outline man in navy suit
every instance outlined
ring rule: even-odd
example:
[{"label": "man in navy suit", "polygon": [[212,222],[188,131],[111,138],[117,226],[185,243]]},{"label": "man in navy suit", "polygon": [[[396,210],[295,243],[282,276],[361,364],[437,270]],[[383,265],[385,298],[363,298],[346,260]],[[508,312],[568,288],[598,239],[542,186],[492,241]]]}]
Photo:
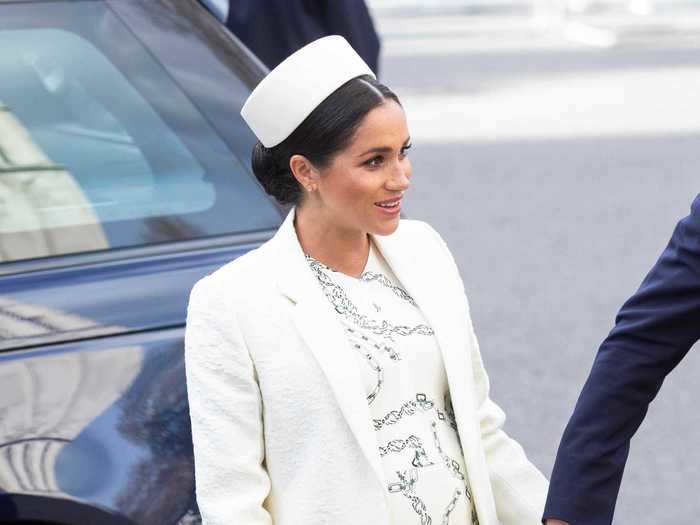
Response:
[{"label": "man in navy suit", "polygon": [[378,74],[378,65],[380,42],[367,7],[363,0],[239,0],[228,2],[207,0],[206,4],[222,4],[221,15],[229,29],[271,69],[292,53],[312,41],[323,36],[334,34],[342,35],[365,61],[375,74]]},{"label": "man in navy suit", "polygon": [[615,326],[600,348],[562,439],[551,478],[544,518],[545,524],[608,525],[612,523],[614,509],[631,440],[644,418],[649,404],[657,394],[665,377],[681,360],[700,337],[700,194],[692,204],[691,214],[679,222],[667,247],[638,290],[622,307],[617,317]]}]

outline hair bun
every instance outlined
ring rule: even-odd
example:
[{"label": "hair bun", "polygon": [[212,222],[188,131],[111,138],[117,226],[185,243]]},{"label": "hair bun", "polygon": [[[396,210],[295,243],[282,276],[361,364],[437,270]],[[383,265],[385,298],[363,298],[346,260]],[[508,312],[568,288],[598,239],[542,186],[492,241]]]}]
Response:
[{"label": "hair bun", "polygon": [[282,204],[296,203],[301,192],[299,184],[294,177],[288,166],[283,166],[278,163],[272,150],[265,147],[258,141],[253,148],[251,158],[251,166],[256,177],[266,192]]}]

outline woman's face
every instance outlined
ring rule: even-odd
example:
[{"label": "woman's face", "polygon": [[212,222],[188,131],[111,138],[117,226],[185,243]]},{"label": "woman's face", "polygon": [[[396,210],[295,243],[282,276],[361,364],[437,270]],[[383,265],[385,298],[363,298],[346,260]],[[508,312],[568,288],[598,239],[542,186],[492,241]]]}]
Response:
[{"label": "woman's face", "polygon": [[335,227],[348,233],[358,231],[381,235],[388,235],[395,231],[399,224],[402,194],[410,186],[411,166],[406,152],[410,145],[410,137],[404,112],[401,106],[389,98],[383,104],[370,111],[361,122],[350,145],[336,155],[331,164],[320,172],[314,197],[325,220],[329,221]]}]

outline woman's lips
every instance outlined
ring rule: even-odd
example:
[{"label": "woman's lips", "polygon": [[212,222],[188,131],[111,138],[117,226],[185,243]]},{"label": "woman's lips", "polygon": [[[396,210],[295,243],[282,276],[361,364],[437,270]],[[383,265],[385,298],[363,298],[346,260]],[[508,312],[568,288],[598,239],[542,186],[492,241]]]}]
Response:
[{"label": "woman's lips", "polygon": [[401,198],[395,199],[382,201],[375,203],[375,206],[384,214],[392,216],[400,212],[401,202]]}]

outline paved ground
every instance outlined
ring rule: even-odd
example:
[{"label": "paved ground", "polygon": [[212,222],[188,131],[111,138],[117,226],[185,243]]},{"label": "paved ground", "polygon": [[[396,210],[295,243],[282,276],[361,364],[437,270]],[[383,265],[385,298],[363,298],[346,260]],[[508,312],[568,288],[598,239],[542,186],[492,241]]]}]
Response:
[{"label": "paved ground", "polygon": [[[414,188],[407,200],[408,215],[429,221],[442,233],[455,254],[464,278],[495,398],[510,416],[506,429],[522,443],[535,463],[549,476],[560,436],[599,344],[610,328],[619,305],[633,292],[666,243],[674,225],[700,191],[700,41],[692,13],[679,17],[667,13],[648,19],[600,17],[593,28],[575,21],[552,25],[535,24],[516,16],[482,16],[418,11],[403,17],[400,9],[384,9],[375,14],[384,39],[383,80],[400,94],[408,111],[413,137]],[[633,444],[614,523],[639,525],[696,523],[700,502],[694,492],[700,481],[697,441],[700,436],[700,355],[693,351],[667,381]],[[617,34],[599,28],[619,29]]]}]

